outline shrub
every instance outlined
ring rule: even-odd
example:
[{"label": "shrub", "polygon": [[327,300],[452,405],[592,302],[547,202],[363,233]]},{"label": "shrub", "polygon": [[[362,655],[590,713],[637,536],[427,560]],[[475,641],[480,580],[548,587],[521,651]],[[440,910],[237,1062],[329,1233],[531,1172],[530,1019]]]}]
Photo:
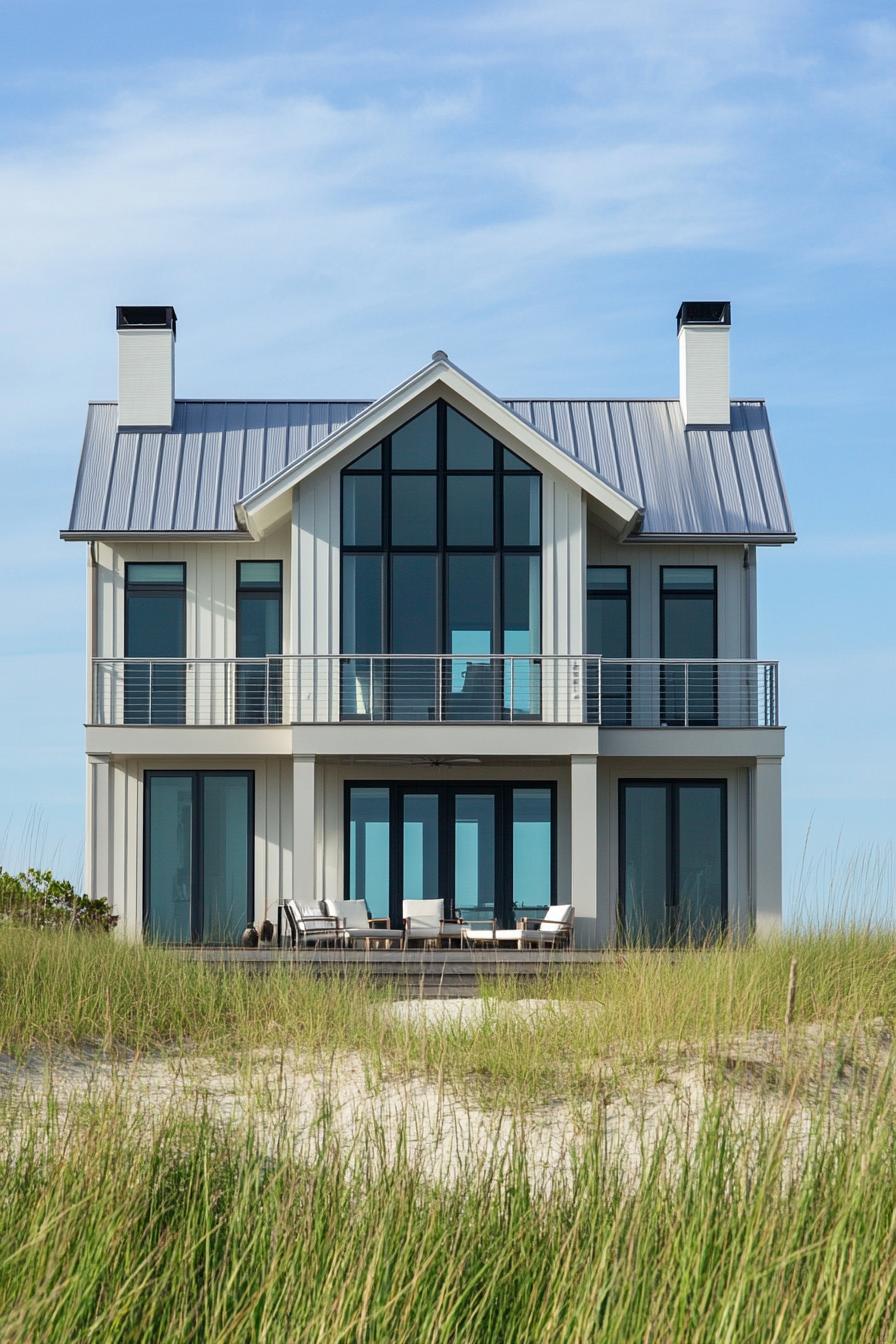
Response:
[{"label": "shrub", "polygon": [[32,868],[15,876],[0,867],[0,919],[13,923],[41,927],[67,927],[109,930],[115,926],[117,919],[107,901],[78,893],[69,881],[54,877],[51,872]]}]

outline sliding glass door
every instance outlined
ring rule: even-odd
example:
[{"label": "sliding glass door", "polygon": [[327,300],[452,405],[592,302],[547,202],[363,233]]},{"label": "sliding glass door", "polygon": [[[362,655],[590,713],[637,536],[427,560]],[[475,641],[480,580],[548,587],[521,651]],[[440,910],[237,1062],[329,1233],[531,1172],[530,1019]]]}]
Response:
[{"label": "sliding glass door", "polygon": [[348,899],[365,899],[372,915],[389,915],[393,923],[400,923],[403,899],[444,899],[446,916],[455,913],[470,921],[496,920],[503,927],[513,927],[520,917],[540,917],[554,898],[556,861],[556,798],[553,784],[351,784],[346,787],[346,845],[345,888]]},{"label": "sliding glass door", "polygon": [[726,785],[724,781],[643,781],[623,781],[620,785],[620,924],[624,940],[645,945],[692,941],[700,943],[719,934],[727,925],[727,874]]},{"label": "sliding glass door", "polygon": [[235,771],[172,772],[148,770],[145,775],[144,866],[144,926],[147,937],[160,942],[235,944],[252,916],[254,905],[253,842],[253,772]]}]

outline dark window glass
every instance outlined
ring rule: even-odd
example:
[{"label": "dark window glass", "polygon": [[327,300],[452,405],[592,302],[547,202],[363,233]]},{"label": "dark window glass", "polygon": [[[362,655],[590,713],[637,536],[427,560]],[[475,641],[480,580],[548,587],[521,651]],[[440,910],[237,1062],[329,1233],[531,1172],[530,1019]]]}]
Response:
[{"label": "dark window glass", "polygon": [[[392,560],[390,651],[394,654],[431,653],[439,648],[438,558],[435,554],[425,555],[394,554]],[[434,719],[439,698],[437,661],[432,658],[404,658],[392,660],[389,665],[389,714],[396,720],[409,721]]]},{"label": "dark window glass", "polygon": [[643,782],[625,782],[621,787],[621,901],[626,939],[655,945],[668,941],[704,941],[719,934],[727,920],[725,785],[721,782]]},{"label": "dark window glass", "polygon": [[456,913],[469,921],[492,920],[496,915],[496,799],[493,793],[458,793],[455,798],[454,843],[454,904]]},{"label": "dark window glass", "polygon": [[[604,659],[628,659],[630,655],[630,603],[628,567],[590,566],[587,571],[587,613],[586,652],[591,655],[601,654]],[[604,662],[601,668],[590,662],[587,671],[587,703],[589,720],[620,725],[630,722],[632,672],[630,666]]]},{"label": "dark window glass", "polygon": [[380,546],[382,538],[382,512],[381,497],[382,485],[380,476],[344,475],[342,479],[342,540],[344,545],[361,546]]},{"label": "dark window glass", "polygon": [[437,542],[437,477],[433,475],[392,475],[392,546],[435,546]]},{"label": "dark window glass", "polygon": [[494,541],[494,496],[492,476],[449,475],[446,481],[447,503],[447,543],[449,547],[492,546]]},{"label": "dark window glass", "polygon": [[267,562],[237,562],[237,656],[241,659],[260,659],[256,665],[238,665],[236,680],[236,715],[238,723],[261,723],[280,722],[282,715],[282,661],[271,656],[282,653],[282,567],[279,561]]},{"label": "dark window glass", "polygon": [[382,467],[382,445],[378,444],[353,461],[348,469],[352,471],[379,471]]},{"label": "dark window glass", "polygon": [[449,663],[446,716],[466,720],[496,718],[499,705],[498,680],[500,669],[488,656],[496,649],[495,612],[495,576],[496,556],[490,555],[451,555],[447,557],[447,652],[457,655],[481,655],[469,659],[457,657]]},{"label": "dark window glass", "polygon": [[341,648],[344,653],[379,653],[383,651],[383,557],[379,555],[348,555],[342,558],[342,584],[343,590]]},{"label": "dark window glass", "polygon": [[439,794],[406,793],[402,803],[402,898],[408,900],[433,899],[439,889]]},{"label": "dark window glass", "polygon": [[447,469],[480,470],[492,471],[494,464],[494,443],[492,438],[449,406],[446,411],[447,458]]},{"label": "dark window glass", "polygon": [[533,475],[506,475],[504,479],[504,508],[503,521],[505,545],[527,547],[540,545],[540,477]]},{"label": "dark window glass", "polygon": [[435,470],[437,463],[437,406],[434,404],[394,433],[391,440],[392,470]]},{"label": "dark window glass", "polygon": [[146,833],[144,839],[144,913],[147,936],[161,942],[236,944],[254,907],[252,845],[255,824],[252,814],[252,776],[250,772],[201,771],[169,773],[146,772]]},{"label": "dark window glass", "polygon": [[[668,659],[693,660],[716,658],[716,626],[715,569],[702,567],[663,567],[661,571],[661,656]],[[679,666],[672,665],[663,667],[661,693],[661,715],[663,722],[672,725],[711,725],[717,721],[717,666],[711,662],[703,665]]]},{"label": "dark window glass", "polygon": [[375,918],[387,918],[390,914],[390,796],[388,788],[358,788],[349,791],[349,851],[347,857],[347,898],[351,900],[365,900],[371,916]]},{"label": "dark window glass", "polygon": [[525,918],[541,920],[551,902],[553,865],[552,844],[552,796],[549,789],[513,789],[512,814],[512,892],[514,921]]},{"label": "dark window glass", "polygon": [[504,448],[503,453],[503,466],[505,472],[533,472],[533,469],[517,455],[508,449]]},{"label": "dark window glass", "polygon": [[[185,657],[185,566],[181,564],[141,564],[126,564],[125,617],[125,656],[129,659],[179,659]],[[185,721],[186,695],[186,669],[183,663],[149,661],[145,663],[128,663],[125,669],[124,698],[124,721],[128,724],[179,724]]]},{"label": "dark window glass", "polygon": [[[538,654],[541,643],[541,622],[540,562],[538,556],[510,554],[504,556],[503,601],[503,647],[505,654],[520,655]],[[541,663],[535,658],[516,656],[505,661],[503,672],[503,706],[511,717],[538,717],[541,706]]]}]

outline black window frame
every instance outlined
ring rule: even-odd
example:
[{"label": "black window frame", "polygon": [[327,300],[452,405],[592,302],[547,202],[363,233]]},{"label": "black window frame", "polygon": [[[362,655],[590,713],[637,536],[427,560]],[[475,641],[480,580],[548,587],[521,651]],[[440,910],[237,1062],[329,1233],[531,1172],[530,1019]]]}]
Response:
[{"label": "black window frame", "polygon": [[[427,654],[448,654],[448,572],[450,556],[494,556],[492,603],[492,628],[497,647],[489,654],[469,654],[470,663],[491,663],[490,718],[541,718],[540,674],[536,674],[537,714],[504,707],[505,691],[500,655],[505,654],[505,555],[519,555],[538,558],[539,619],[535,650],[530,659],[539,669],[544,626],[543,591],[543,567],[544,495],[542,474],[449,403],[439,398],[379,441],[380,467],[363,466],[369,448],[340,472],[340,557],[365,554],[383,556],[381,604],[381,654],[391,654],[392,608],[392,559],[401,555],[437,555],[436,598],[439,607],[436,637],[438,647],[421,653],[414,675],[426,674]],[[448,545],[447,532],[447,482],[451,477],[490,477],[492,481],[492,544]],[[392,539],[392,477],[423,476],[436,478],[436,541],[430,545],[394,545]],[[343,503],[345,478],[374,475],[381,479],[381,542],[377,545],[358,545],[344,541]],[[504,545],[504,481],[507,476],[532,478],[538,481],[538,540],[536,545]],[[392,435],[428,411],[436,405],[436,456],[434,468],[392,468]],[[448,409],[492,441],[492,465],[485,468],[448,468]],[[370,690],[371,699],[380,697],[386,722],[393,719],[389,685]],[[341,649],[342,666],[350,672],[354,662],[361,663],[372,651]],[[345,584],[340,584],[340,643],[345,624]],[[441,692],[441,704],[450,706],[450,665]],[[367,718],[364,714],[346,713],[343,708],[340,716],[348,720]],[[465,721],[463,715],[448,714],[454,721]],[[520,467],[508,465],[507,453]]]},{"label": "black window frame", "polygon": [[[603,668],[602,672],[590,660],[600,653],[588,647],[586,651],[587,665],[587,682],[586,705],[588,722],[608,722],[606,714],[600,714],[608,700],[612,702],[621,701],[623,711],[620,717],[613,716],[609,721],[609,726],[630,726],[632,707],[631,685],[632,681],[632,667],[625,666],[622,679],[611,676],[609,684],[614,687],[618,680],[621,690],[607,690],[607,674],[615,665]],[[626,651],[623,657],[631,660],[632,639],[631,568],[630,564],[608,564],[586,565],[586,646],[588,631],[588,603],[592,597],[625,603]],[[609,569],[625,571],[626,585],[624,590],[592,583],[591,572]]]},{"label": "black window frame", "polygon": [[617,872],[617,945],[625,943],[625,846],[626,788],[631,787],[650,787],[666,790],[666,924],[664,945],[674,945],[678,941],[677,914],[680,905],[679,876],[680,845],[679,840],[679,796],[681,788],[704,788],[721,790],[721,907],[719,938],[727,935],[729,924],[728,779],[707,777],[693,778],[680,777],[621,777],[618,783]]},{"label": "black window frame", "polygon": [[[125,561],[124,606],[124,654],[126,658],[123,689],[123,722],[130,726],[178,726],[186,723],[186,646],[187,642],[186,561]],[[170,716],[170,700],[167,705],[168,716],[153,713],[154,694],[150,694],[150,681],[146,677],[146,713],[133,713],[135,694],[139,695],[147,666],[155,660],[150,656],[129,654],[131,617],[129,599],[132,593],[144,595],[168,595],[179,592],[182,596],[181,621],[181,645],[184,651],[183,661],[165,661],[161,684],[155,679],[151,690],[167,697],[173,694],[178,696],[176,717]],[[131,571],[136,568],[159,567],[170,568],[176,566],[181,570],[180,582],[162,582],[148,583],[131,581]]]},{"label": "black window frame", "polygon": [[[659,586],[660,657],[665,659],[666,617],[666,601],[681,601],[701,597],[711,597],[712,607],[713,650],[706,680],[710,690],[710,709],[708,713],[693,715],[683,699],[683,673],[673,666],[662,666],[660,681],[660,720],[664,727],[718,727],[718,566],[714,564],[665,564],[660,566]],[[711,593],[707,590],[691,589],[667,590],[665,576],[667,570],[687,570],[710,570],[713,576]],[[682,696],[683,710],[680,716],[674,712],[675,696]],[[687,658],[677,658],[673,661],[688,662]]]},{"label": "black window frame", "polygon": [[376,789],[389,791],[389,861],[390,923],[401,928],[403,892],[402,833],[402,802],[408,794],[437,795],[439,799],[438,820],[439,842],[439,890],[435,897],[444,899],[445,919],[454,917],[455,856],[454,835],[457,796],[476,793],[495,796],[495,916],[499,927],[512,927],[513,913],[513,790],[548,791],[550,796],[551,872],[550,905],[557,904],[558,834],[558,788],[556,780],[526,780],[472,781],[382,780],[364,778],[345,780],[343,791],[343,896],[350,900],[351,886],[351,789]]},{"label": "black window frame", "polygon": [[[234,721],[239,725],[281,723],[283,706],[282,685],[283,663],[283,562],[279,559],[254,560],[236,560],[235,615],[235,643],[237,662],[234,690]],[[241,596],[263,596],[269,598],[276,593],[278,600],[278,612],[277,653],[264,658],[241,654],[240,649],[242,626]],[[276,584],[243,583],[242,578],[243,565],[259,563],[276,565],[279,577]]]},{"label": "black window frame", "polygon": [[191,876],[191,945],[203,945],[202,938],[204,918],[203,894],[204,882],[204,847],[202,843],[202,831],[204,796],[200,780],[206,777],[240,777],[248,779],[247,816],[247,891],[246,926],[254,921],[255,899],[255,771],[251,769],[214,769],[192,770],[168,769],[146,769],[143,773],[143,855],[142,928],[144,937],[151,942],[151,908],[150,895],[151,847],[149,840],[151,821],[151,780],[156,777],[187,778],[191,779],[191,841],[194,858]]}]

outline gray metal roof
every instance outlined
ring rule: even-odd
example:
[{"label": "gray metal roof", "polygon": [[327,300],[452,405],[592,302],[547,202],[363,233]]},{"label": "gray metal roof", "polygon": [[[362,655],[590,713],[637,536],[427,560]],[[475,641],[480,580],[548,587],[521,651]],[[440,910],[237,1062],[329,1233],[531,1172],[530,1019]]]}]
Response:
[{"label": "gray metal roof", "polygon": [[[240,534],[234,515],[234,504],[309,451],[367,407],[368,401],[177,401],[172,429],[161,431],[117,430],[117,403],[90,403],[68,534],[139,533]],[[602,479],[639,504],[644,513],[641,537],[733,537],[764,541],[792,538],[794,529],[763,401],[732,400],[730,428],[685,429],[678,400],[508,400],[505,405]]]}]

